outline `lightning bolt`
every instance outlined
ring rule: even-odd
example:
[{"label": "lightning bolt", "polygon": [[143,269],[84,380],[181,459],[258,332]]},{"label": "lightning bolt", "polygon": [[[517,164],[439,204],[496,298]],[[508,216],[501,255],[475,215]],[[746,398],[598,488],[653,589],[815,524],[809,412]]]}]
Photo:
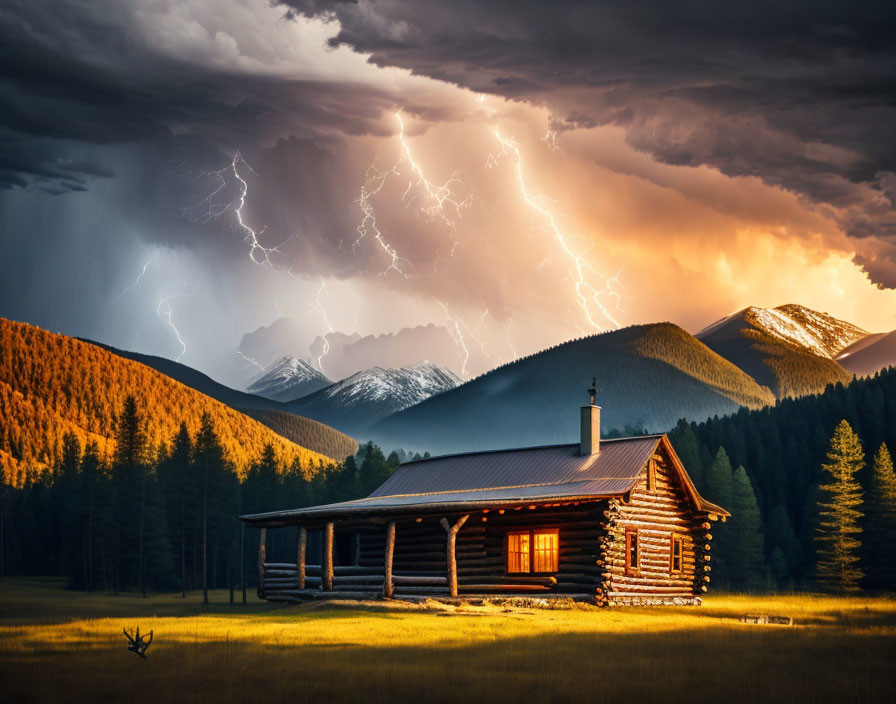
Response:
[{"label": "lightning bolt", "polygon": [[416,181],[410,181],[404,194],[402,200],[408,203],[412,203],[415,197],[408,198],[414,188],[422,188],[424,200],[421,210],[429,220],[440,219],[453,231],[457,231],[455,223],[446,213],[446,209],[451,208],[460,219],[462,209],[467,208],[472,204],[472,194],[461,200],[453,193],[452,186],[461,183],[458,177],[458,172],[454,172],[449,179],[440,185],[436,185],[427,178],[422,168],[415,160],[405,136],[405,130],[404,121],[400,111],[395,114],[399,127],[398,138],[404,154],[404,158],[410,166],[411,171],[416,177]]},{"label": "lightning bolt", "polygon": [[259,370],[264,371],[264,367],[252,358],[246,355],[239,350],[237,350],[236,353],[238,355],[243,359],[249,363],[241,368],[244,369],[253,366],[257,367]]},{"label": "lightning bolt", "polygon": [[456,171],[444,183],[438,184],[429,179],[419,162],[415,159],[405,132],[405,122],[399,111],[394,114],[399,126],[398,139],[401,149],[401,158],[388,169],[383,170],[377,167],[375,162],[368,168],[359,198],[356,202],[361,209],[363,217],[357,228],[358,236],[352,247],[354,253],[365,238],[372,237],[391,261],[383,275],[393,270],[406,278],[411,278],[406,269],[408,265],[413,268],[411,262],[400,255],[392,244],[386,241],[377,223],[373,200],[392,176],[401,177],[403,165],[410,171],[411,177],[401,198],[407,207],[422,202],[416,207],[428,222],[438,220],[448,227],[451,234],[450,256],[453,256],[458,245],[455,217],[460,218],[463,210],[472,205],[472,195],[462,198],[455,193],[455,186],[461,183]]},{"label": "lightning bolt", "polygon": [[[576,252],[570,241],[572,237],[564,232],[558,222],[559,216],[555,215],[544,203],[544,199],[533,194],[527,186],[520,147],[514,139],[503,137],[497,127],[493,131],[501,146],[500,155],[490,155],[486,163],[486,168],[492,168],[498,165],[501,157],[508,156],[513,158],[515,162],[517,180],[522,198],[530,208],[543,217],[549,230],[570,263],[570,275],[574,282],[575,297],[589,325],[594,329],[600,331],[606,328],[597,321],[602,318],[608,321],[615,327],[620,326],[613,313],[602,301],[603,297],[615,298],[615,310],[619,310],[620,294],[616,287],[622,287],[618,275],[608,278],[599,272],[584,258],[588,252]],[[603,279],[603,288],[597,288],[588,281],[591,275]]]},{"label": "lightning bolt", "polygon": [[[189,215],[200,208],[200,215],[191,219],[205,223],[222,216],[229,211],[233,211],[237,225],[242,232],[244,241],[249,245],[249,257],[255,264],[273,266],[272,255],[277,254],[287,257],[280,248],[296,235],[292,235],[275,247],[265,247],[259,239],[268,227],[264,226],[258,231],[245,221],[243,211],[249,191],[248,183],[240,172],[240,166],[244,167],[257,176],[257,172],[245,160],[238,150],[234,155],[230,165],[220,170],[205,173],[216,177],[219,185],[201,201],[183,211]],[[224,197],[218,200],[219,194],[226,196],[230,175],[239,184],[237,197],[229,198]]]},{"label": "lightning bolt", "polygon": [[385,240],[377,224],[376,213],[371,199],[378,194],[385,184],[390,174],[398,174],[397,165],[386,171],[379,170],[374,162],[369,168],[365,176],[365,182],[361,187],[360,197],[356,202],[362,210],[363,218],[357,227],[358,237],[352,245],[352,249],[355,253],[365,238],[371,236],[386,254],[390,261],[389,266],[380,274],[384,276],[390,271],[395,271],[406,279],[411,277],[405,270],[406,265],[413,267],[410,261],[400,256],[396,249]]},{"label": "lightning bolt", "polygon": [[175,359],[178,363],[187,351],[187,346],[173,320],[173,310],[171,305],[171,301],[177,299],[187,297],[192,297],[198,291],[199,283],[197,279],[196,289],[190,294],[186,294],[187,282],[185,282],[179,293],[173,296],[164,295],[158,289],[159,301],[156,310],[157,316],[166,323],[173,333],[181,347],[181,351]]},{"label": "lightning bolt", "polygon": [[461,372],[463,377],[467,378],[467,367],[470,357],[470,352],[462,331],[459,319],[452,315],[447,307],[443,302],[438,301],[445,314],[446,318],[446,328],[449,334],[457,345],[462,349],[464,356]]},{"label": "lightning bolt", "polygon": [[555,130],[549,127],[542,138],[542,140],[552,151],[563,152],[557,143],[558,132]]},{"label": "lightning bolt", "polygon": [[146,273],[149,267],[156,260],[156,256],[154,253],[150,258],[145,261],[140,272],[134,281],[116,296],[105,303],[109,304],[124,298],[128,292],[135,289],[139,286],[142,279]]},{"label": "lightning bolt", "polygon": [[[329,333],[336,332],[329,319],[325,309],[321,300],[321,296],[326,290],[325,282],[322,278],[315,299],[315,304],[312,309],[312,312],[316,312],[321,317],[328,329]],[[322,366],[322,361],[329,353],[330,349],[330,345],[326,334],[322,336],[323,346],[322,351],[315,362],[319,370],[324,373]]]}]

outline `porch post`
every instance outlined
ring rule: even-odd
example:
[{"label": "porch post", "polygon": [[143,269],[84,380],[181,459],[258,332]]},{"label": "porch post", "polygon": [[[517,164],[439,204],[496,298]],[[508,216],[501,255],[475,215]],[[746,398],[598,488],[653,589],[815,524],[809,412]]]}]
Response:
[{"label": "porch post", "polygon": [[324,591],[332,591],[333,587],[333,554],[334,532],[334,523],[331,521],[326,524],[324,536],[321,589]]},{"label": "porch post", "polygon": [[457,534],[469,517],[466,513],[458,519],[453,525],[449,524],[447,518],[442,518],[440,522],[447,534],[446,556],[447,560],[449,596],[456,597],[458,594],[456,552],[456,540]]},{"label": "porch post", "polygon": [[384,597],[389,598],[393,597],[393,560],[396,530],[396,525],[394,521],[390,521],[387,526],[384,563],[384,576],[383,593]]},{"label": "porch post", "polygon": [[306,557],[307,535],[307,529],[303,526],[298,527],[297,563],[298,589],[305,589],[306,575]]},{"label": "porch post", "polygon": [[266,528],[262,527],[260,530],[259,546],[258,561],[258,576],[259,580],[258,587],[258,597],[264,599],[264,583],[265,569],[264,565],[266,561]]}]

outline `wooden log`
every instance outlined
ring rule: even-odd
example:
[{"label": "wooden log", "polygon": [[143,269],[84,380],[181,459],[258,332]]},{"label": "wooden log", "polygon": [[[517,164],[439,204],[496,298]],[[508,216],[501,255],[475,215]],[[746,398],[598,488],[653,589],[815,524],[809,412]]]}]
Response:
[{"label": "wooden log", "polygon": [[447,519],[443,517],[440,522],[447,534],[446,555],[447,559],[449,596],[456,597],[458,593],[457,576],[457,563],[455,550],[457,535],[461,527],[465,524],[469,517],[469,514],[465,514],[458,519],[453,525],[450,525]]},{"label": "wooden log", "polygon": [[398,585],[396,583],[395,590],[395,596],[399,596],[407,594],[430,594],[449,595],[447,585],[439,586]]},{"label": "wooden log", "polygon": [[393,579],[396,586],[400,585],[405,586],[432,586],[447,585],[447,577],[443,576],[400,576],[394,575]]},{"label": "wooden log", "polygon": [[334,532],[334,523],[331,521],[326,524],[324,535],[322,562],[322,591],[332,591],[333,577],[333,554]]},{"label": "wooden log", "polygon": [[262,566],[266,569],[287,569],[296,570],[298,566],[294,563],[266,563]]},{"label": "wooden log", "polygon": [[550,591],[550,588],[544,585],[536,584],[516,584],[518,583],[506,584],[465,584],[458,587],[461,592],[469,593],[506,592],[506,591],[521,592],[545,592]]},{"label": "wooden log", "polygon": [[378,582],[355,582],[343,584],[334,584],[333,589],[335,591],[356,591],[361,590],[376,589],[377,595],[381,594],[382,586],[382,581]]},{"label": "wooden log", "polygon": [[353,583],[358,584],[371,582],[382,583],[384,580],[384,576],[383,572],[378,574],[358,575],[349,575],[341,576],[337,575],[333,577],[333,584],[340,584]]},{"label": "wooden log", "polygon": [[394,521],[390,521],[387,525],[384,561],[384,572],[383,595],[387,598],[391,598],[393,594],[394,581],[393,570],[393,561],[396,532],[396,525]]},{"label": "wooden log", "polygon": [[472,576],[459,576],[458,580],[459,584],[470,583],[506,583],[510,584],[523,583],[539,584],[549,586],[557,583],[558,579],[553,576],[523,575],[496,575],[485,578],[479,574]]},{"label": "wooden log", "polygon": [[269,570],[265,569],[264,573],[266,577],[281,577],[285,576],[298,577],[298,572],[295,570]]},{"label": "wooden log", "polygon": [[299,526],[298,530],[297,561],[298,583],[300,589],[304,589],[306,582],[306,565],[307,529],[303,526]]},{"label": "wooden log", "polygon": [[372,568],[369,566],[343,565],[336,565],[332,568],[335,575],[367,574],[372,572],[378,572],[379,574],[383,574],[383,568],[378,566],[379,567]]}]

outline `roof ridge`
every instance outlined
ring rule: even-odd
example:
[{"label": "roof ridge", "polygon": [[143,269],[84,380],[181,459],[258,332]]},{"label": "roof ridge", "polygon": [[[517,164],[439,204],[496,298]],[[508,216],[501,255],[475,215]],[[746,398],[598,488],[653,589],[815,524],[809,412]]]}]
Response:
[{"label": "roof ridge", "polygon": [[[402,463],[399,467],[405,467],[410,465],[422,463],[441,459],[479,455],[494,454],[509,452],[520,452],[547,449],[566,448],[578,447],[579,443],[562,443],[558,444],[551,444],[521,447],[484,450],[477,450],[455,453],[451,453],[433,456],[426,458],[415,459]],[[619,438],[601,438],[600,443],[615,443],[629,441],[661,438],[665,433],[652,434]]]}]

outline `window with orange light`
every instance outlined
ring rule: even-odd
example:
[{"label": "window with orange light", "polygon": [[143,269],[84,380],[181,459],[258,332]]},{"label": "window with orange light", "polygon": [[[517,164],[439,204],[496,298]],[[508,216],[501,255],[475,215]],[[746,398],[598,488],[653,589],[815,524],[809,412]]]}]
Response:
[{"label": "window with orange light", "polygon": [[559,538],[557,530],[533,530],[512,532],[507,534],[507,573],[549,573],[558,571],[559,553]]}]

